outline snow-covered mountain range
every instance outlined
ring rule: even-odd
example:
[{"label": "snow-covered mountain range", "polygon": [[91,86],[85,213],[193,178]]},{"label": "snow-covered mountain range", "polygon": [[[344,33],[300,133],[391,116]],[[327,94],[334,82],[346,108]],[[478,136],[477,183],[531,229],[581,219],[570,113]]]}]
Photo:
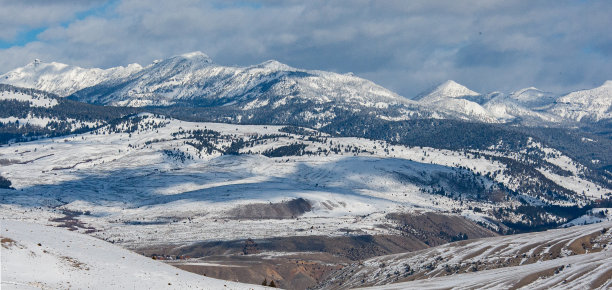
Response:
[{"label": "snow-covered mountain range", "polygon": [[68,96],[72,94],[75,99],[97,104],[128,106],[170,105],[186,101],[212,103],[223,105],[239,103],[245,108],[260,106],[274,100],[278,105],[292,98],[300,98],[321,103],[336,101],[357,102],[366,106],[383,106],[411,102],[394,93],[369,81],[347,74],[343,75],[329,72],[296,69],[276,61],[269,61],[249,67],[236,67],[216,65],[208,56],[200,52],[193,52],[158,61],[145,67],[134,64],[126,68],[120,67],[105,70],[97,69],[86,69],[55,63],[46,64],[39,61],[32,63],[1,76],[3,83],[46,90],[62,96]]},{"label": "snow-covered mountain range", "polygon": [[348,74],[294,68],[276,61],[270,61],[247,67],[224,66],[216,64],[205,53],[193,52],[157,61],[144,67],[137,64],[106,69],[93,68],[89,69],[57,63],[45,63],[38,60],[0,76],[0,83],[43,90],[76,100],[96,104],[139,107],[149,106],[225,107],[245,111],[260,109],[271,111],[310,104],[314,106],[305,112],[303,117],[326,120],[337,117],[331,108],[341,108],[358,112],[364,109],[376,110],[382,119],[402,120],[418,118],[454,119],[492,123],[520,122],[527,125],[587,121],[599,121],[612,118],[612,82],[608,82],[597,88],[575,92],[560,96],[531,87],[507,94],[498,92],[482,94],[450,80],[412,99],[403,97],[370,81]]},{"label": "snow-covered mountain range", "polygon": [[612,81],[608,81],[601,86],[593,89],[574,92],[561,96],[557,96],[552,93],[543,91],[533,87],[523,89],[507,94],[497,92],[482,94],[475,92],[453,81],[448,81],[428,92],[416,98],[421,105],[426,106],[435,111],[442,112],[459,119],[502,123],[519,121],[526,125],[539,125],[543,123],[554,123],[588,121],[598,121],[612,118]]}]

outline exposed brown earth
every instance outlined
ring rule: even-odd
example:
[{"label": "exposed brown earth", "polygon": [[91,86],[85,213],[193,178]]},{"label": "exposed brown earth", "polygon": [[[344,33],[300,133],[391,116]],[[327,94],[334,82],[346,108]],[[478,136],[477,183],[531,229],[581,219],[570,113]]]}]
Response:
[{"label": "exposed brown earth", "polygon": [[[278,237],[265,239],[203,242],[185,246],[172,245],[135,249],[146,256],[175,259],[179,256],[182,260],[172,260],[167,262],[184,270],[216,278],[259,284],[265,279],[274,281],[280,287],[290,289],[305,289],[321,283],[331,273],[341,269],[347,265],[377,256],[421,250],[460,239],[496,236],[496,234],[463,217],[433,213],[415,214],[406,214],[398,213],[387,216],[397,224],[398,235],[349,235],[333,237],[325,236],[310,236]],[[264,218],[279,218],[292,216],[308,208],[303,201],[293,200],[289,202],[265,205],[277,209]],[[248,205],[232,211],[233,216],[243,218],[260,213],[263,205]]]},{"label": "exposed brown earth", "polygon": [[612,276],[612,266],[611,268],[602,275],[601,275],[596,279],[589,285],[587,286],[591,289],[596,289],[601,288],[603,284],[610,280]]},{"label": "exposed brown earth", "polygon": [[297,254],[286,256],[249,255],[245,256],[218,256],[208,257],[201,259],[185,261],[169,261],[168,263],[184,270],[210,277],[233,281],[238,281],[256,284],[261,284],[264,279],[269,282],[274,281],[277,286],[287,289],[305,289],[310,286],[320,282],[330,273],[342,267],[338,262],[342,261],[331,255],[323,254],[311,254],[307,253],[301,254]]},{"label": "exposed brown earth", "polygon": [[397,229],[403,232],[403,235],[412,236],[430,246],[435,246],[454,241],[487,237],[496,236],[497,234],[467,219],[451,215],[447,215],[430,212],[420,214],[392,213],[387,215],[387,218],[395,220],[398,225]]},{"label": "exposed brown earth", "polygon": [[533,273],[523,278],[510,289],[519,289],[528,285],[532,283],[537,279],[549,277],[553,275],[557,269],[558,268],[550,268],[552,269],[548,269]]},{"label": "exposed brown earth", "polygon": [[2,247],[8,249],[15,245],[16,245],[16,241],[13,240],[9,238],[4,237],[0,237],[0,243]]}]

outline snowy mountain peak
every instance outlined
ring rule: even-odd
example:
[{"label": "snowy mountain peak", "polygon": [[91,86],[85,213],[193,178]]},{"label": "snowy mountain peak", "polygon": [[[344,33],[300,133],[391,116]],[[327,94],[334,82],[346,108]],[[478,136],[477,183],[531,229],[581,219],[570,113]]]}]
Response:
[{"label": "snowy mountain peak", "polygon": [[215,64],[212,59],[207,55],[199,51],[194,51],[196,52],[191,52],[173,56],[169,58],[162,60],[157,60],[153,62],[154,63],[148,67],[156,67],[160,68],[164,67],[170,70],[182,70],[186,69],[191,70],[196,70],[213,65]]},{"label": "snowy mountain peak", "polygon": [[206,54],[200,51],[191,51],[193,52],[189,52],[181,54],[180,56],[187,58],[199,57],[203,57],[208,58],[210,57]]},{"label": "snowy mountain peak", "polygon": [[212,59],[206,54],[200,51],[196,51],[187,53],[185,53],[174,57],[179,57],[181,58],[193,60],[204,61],[209,63],[213,63]]},{"label": "snowy mountain peak", "polygon": [[464,86],[452,80],[448,80],[437,87],[432,93],[435,93],[449,97],[475,96],[480,95],[480,94],[476,92],[471,90]]},{"label": "snowy mountain peak", "polygon": [[450,98],[457,98],[475,96],[479,96],[480,94],[476,92],[471,90],[464,86],[452,80],[448,80],[428,92],[422,94],[415,99],[424,102],[430,102],[441,99]]},{"label": "snowy mountain peak", "polygon": [[281,71],[296,70],[296,69],[290,66],[275,60],[269,60],[255,66],[254,67],[258,68],[262,68],[276,70]]},{"label": "snowy mountain peak", "polygon": [[98,104],[126,106],[168,106],[178,104],[192,106],[200,106],[204,104],[227,105],[248,109],[270,106],[271,108],[304,106],[304,102],[319,103],[334,102],[353,105],[357,107],[381,107],[397,104],[404,104],[408,102],[396,94],[367,80],[355,77],[349,77],[329,72],[304,70],[291,67],[274,60],[267,61],[260,64],[246,67],[214,65],[209,57],[199,52],[195,52],[176,56],[157,62],[127,77],[108,80],[74,93],[71,99]]},{"label": "snowy mountain peak", "polygon": [[26,73],[38,71],[59,71],[69,67],[69,65],[61,63],[56,62],[46,63],[39,59],[36,59],[24,66],[25,67],[18,68],[10,72],[19,72]]},{"label": "snowy mountain peak", "polygon": [[612,80],[607,80],[607,82],[606,80],[602,86],[603,87],[612,87]]},{"label": "snowy mountain peak", "polygon": [[510,94],[509,98],[518,102],[528,107],[533,107],[542,106],[550,104],[554,102],[555,98],[554,94],[550,93],[551,92],[546,92],[534,87],[529,87],[527,88],[521,89],[517,91]]},{"label": "snowy mountain peak", "polygon": [[[131,63],[133,64],[128,64],[126,68],[129,70],[138,71],[142,69],[143,68],[140,64],[136,63]],[[120,68],[122,67],[118,67],[116,69]]]},{"label": "snowy mountain peak", "polygon": [[512,93],[514,95],[519,95],[529,91],[535,91],[542,92],[541,90],[537,88],[532,86],[533,87],[524,88]]},{"label": "snowy mountain peak", "polygon": [[415,99],[423,105],[430,107],[439,112],[447,116],[451,116],[455,118],[466,120],[477,120],[487,122],[496,122],[498,121],[479,104],[484,102],[482,95],[452,80],[448,80],[435,88],[428,93],[423,94]]}]

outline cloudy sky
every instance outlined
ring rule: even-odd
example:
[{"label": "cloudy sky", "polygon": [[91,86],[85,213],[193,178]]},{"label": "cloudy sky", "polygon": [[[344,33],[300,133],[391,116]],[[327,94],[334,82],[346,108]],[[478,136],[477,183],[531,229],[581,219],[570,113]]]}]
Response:
[{"label": "cloudy sky", "polygon": [[135,62],[146,65],[154,60],[196,50],[206,53],[218,64],[246,66],[274,59],[298,68],[329,70],[342,73],[351,72],[409,97],[451,78],[481,93],[499,90],[507,92],[531,86],[559,93],[597,86],[612,77],[612,1],[499,1],[495,0],[441,1],[368,1],[364,0],[338,1],[214,1],[180,0],[166,1],[122,0],[109,1],[89,0],[0,0],[0,73],[22,66],[36,58],[88,67],[111,67]]}]

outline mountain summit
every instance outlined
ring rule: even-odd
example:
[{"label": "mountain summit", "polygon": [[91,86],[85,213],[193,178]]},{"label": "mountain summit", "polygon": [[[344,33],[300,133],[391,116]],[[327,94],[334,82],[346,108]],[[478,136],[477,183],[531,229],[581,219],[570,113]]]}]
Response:
[{"label": "mountain summit", "polygon": [[448,80],[426,93],[421,94],[417,99],[419,104],[432,110],[437,112],[441,118],[451,118],[465,120],[473,120],[487,122],[497,122],[497,119],[479,104],[482,98],[481,94],[471,90],[464,86],[452,80]]},{"label": "mountain summit", "polygon": [[479,96],[480,94],[452,80],[448,80],[428,92],[421,94],[422,95],[416,99],[424,102],[436,100],[442,98],[457,98],[475,96]]},{"label": "mountain summit", "polygon": [[178,56],[188,59],[199,59],[211,62],[212,64],[212,59],[206,54],[200,51],[195,51],[193,52],[185,53]]}]

